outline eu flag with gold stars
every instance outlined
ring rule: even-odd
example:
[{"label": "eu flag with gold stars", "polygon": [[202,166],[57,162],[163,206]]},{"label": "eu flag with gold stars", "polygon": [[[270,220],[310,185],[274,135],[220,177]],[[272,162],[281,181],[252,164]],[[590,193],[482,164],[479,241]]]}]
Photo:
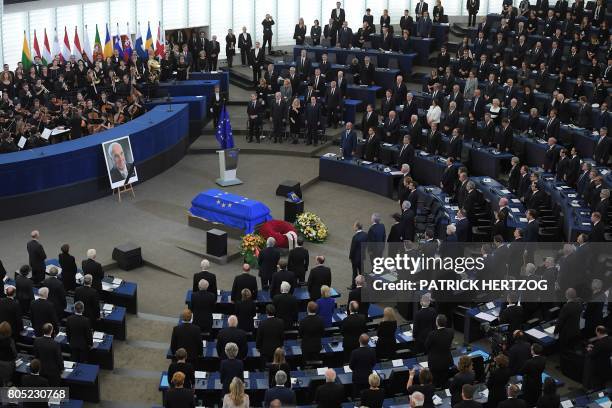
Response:
[{"label": "eu flag with gold stars", "polygon": [[234,146],[233,134],[230,119],[225,105],[223,105],[220,115],[216,131],[216,138],[220,145],[220,149],[226,149],[233,148]]}]

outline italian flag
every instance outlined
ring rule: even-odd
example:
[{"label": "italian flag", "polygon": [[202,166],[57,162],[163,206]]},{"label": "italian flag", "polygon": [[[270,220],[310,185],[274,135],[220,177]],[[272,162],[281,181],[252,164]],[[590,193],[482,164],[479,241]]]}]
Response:
[{"label": "italian flag", "polygon": [[32,59],[27,39],[25,29],[24,31],[23,44],[22,55],[22,59],[21,61],[23,65],[24,71],[28,71],[32,64]]}]

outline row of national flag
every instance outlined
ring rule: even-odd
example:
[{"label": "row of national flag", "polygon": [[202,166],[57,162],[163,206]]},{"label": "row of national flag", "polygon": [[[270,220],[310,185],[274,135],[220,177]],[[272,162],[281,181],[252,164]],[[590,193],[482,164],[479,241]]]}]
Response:
[{"label": "row of national flag", "polygon": [[77,59],[85,58],[93,63],[100,55],[104,58],[111,57],[116,49],[121,59],[127,61],[135,50],[139,57],[144,59],[148,58],[148,50],[153,50],[156,57],[165,54],[165,34],[159,21],[157,33],[157,39],[154,45],[150,26],[147,22],[147,30],[144,42],[141,33],[139,22],[136,32],[134,45],[132,46],[130,31],[128,22],[126,32],[121,33],[118,22],[116,28],[116,34],[112,36],[107,23],[104,43],[102,43],[97,23],[95,33],[94,48],[90,44],[87,24],[84,28],[84,36],[82,45],[79,38],[77,26],[75,27],[73,40],[71,44],[67,28],[64,28],[63,40],[60,44],[57,29],[54,30],[53,42],[51,44],[45,27],[44,31],[44,38],[41,45],[38,39],[36,30],[34,30],[33,46],[31,51],[28,42],[26,32],[24,31],[22,55],[21,61],[25,70],[29,69],[33,62],[33,58],[40,57],[44,64],[50,64],[55,56],[59,56],[61,62],[69,60],[71,56],[75,55]]}]

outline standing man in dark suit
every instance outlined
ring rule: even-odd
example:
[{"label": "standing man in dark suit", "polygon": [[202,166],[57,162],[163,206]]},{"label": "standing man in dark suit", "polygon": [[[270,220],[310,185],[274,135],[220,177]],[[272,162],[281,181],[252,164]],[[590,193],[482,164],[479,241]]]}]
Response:
[{"label": "standing man in dark suit", "polygon": [[365,143],[363,149],[363,159],[368,161],[373,162],[378,160],[380,144],[381,142],[380,138],[377,133],[375,127],[370,127],[367,131],[367,135],[365,138]]},{"label": "standing man in dark suit", "polygon": [[411,143],[411,139],[410,135],[403,135],[403,143],[401,147],[398,155],[398,159],[396,164],[398,168],[401,168],[403,164],[407,164],[412,166],[415,154],[415,150]]},{"label": "standing man in dark suit", "polygon": [[348,362],[353,350],[359,347],[359,338],[363,333],[367,333],[367,329],[366,325],[367,321],[367,317],[359,313],[359,304],[355,301],[351,301],[349,304],[349,314],[340,324],[340,329],[343,339],[344,361]]},{"label": "standing man in dark suit", "polygon": [[273,34],[272,27],[275,23],[273,19],[270,14],[266,14],[265,18],[261,24],[263,28],[263,49],[265,53],[266,44],[267,42],[269,50],[267,54],[272,55],[272,45],[271,45]]},{"label": "standing man in dark suit", "polygon": [[268,289],[273,275],[277,270],[278,263],[280,259],[280,251],[276,247],[276,241],[273,237],[269,237],[266,242],[266,248],[261,251],[258,258],[259,274],[261,281],[261,285],[262,289]]},{"label": "standing man in dark suit", "polygon": [[209,286],[209,282],[205,279],[201,279],[198,283],[198,291],[192,292],[190,309],[193,314],[193,323],[198,326],[203,333],[206,333],[210,332],[213,326],[213,318],[212,314],[216,303],[217,297],[216,293],[214,294],[208,290]]},{"label": "standing man in dark suit", "polygon": [[526,211],[527,225],[525,232],[524,242],[539,242],[539,226],[538,222],[536,218],[537,211],[531,208]]},{"label": "standing man in dark suit", "polygon": [[384,250],[384,244],[386,241],[386,232],[384,224],[381,223],[381,217],[379,213],[374,213],[371,217],[371,221],[372,223],[369,229],[367,234],[368,250],[370,256],[370,260],[372,260],[376,257],[381,257]]},{"label": "standing man in dark suit", "polygon": [[[226,52],[227,64],[230,69],[233,65],[233,58],[235,54],[236,42],[236,37],[233,33],[232,29],[228,29],[228,33],[225,38],[226,42]],[[245,61],[243,56],[242,65],[245,65]],[[241,57],[242,55],[242,47],[241,49]]]},{"label": "standing man in dark suit", "polygon": [[435,320],[436,322],[436,312],[435,308],[431,306],[431,295],[427,293],[421,296],[420,302],[421,308],[415,313],[413,321],[413,336],[415,343],[416,352],[421,353],[425,351],[425,342],[428,337],[430,332],[434,331],[436,327]]},{"label": "standing man in dark suit", "polygon": [[344,99],[342,93],[338,87],[336,81],[331,81],[330,86],[326,91],[326,105],[328,116],[328,121],[327,125],[329,126],[333,125],[335,129],[338,125],[338,121],[342,120],[342,107]]},{"label": "standing man in dark suit", "polygon": [[282,143],[283,139],[283,134],[285,130],[287,119],[288,110],[287,103],[282,97],[281,92],[275,92],[275,99],[270,108],[270,112],[273,124],[273,134],[274,138],[273,141],[275,143],[279,142]]},{"label": "standing man in dark suit", "polygon": [[499,322],[502,324],[509,324],[508,331],[513,333],[516,330],[521,330],[523,324],[525,320],[525,314],[522,306],[517,303],[518,299],[517,293],[510,292],[507,296],[507,304],[500,313],[499,318]]},{"label": "standing man in dark suit", "polygon": [[49,270],[49,277],[42,282],[43,287],[47,287],[49,291],[49,299],[53,304],[55,308],[56,312],[56,316],[60,317],[63,316],[64,311],[67,305],[66,299],[66,295],[63,284],[57,277],[58,271],[57,267],[53,266]]},{"label": "standing man in dark suit", "polygon": [[43,326],[48,323],[52,324],[52,332],[54,329],[56,334],[59,330],[59,322],[54,305],[51,301],[48,300],[49,291],[46,287],[41,287],[38,292],[39,298],[35,300],[31,303],[30,310],[32,327],[34,328],[36,336],[42,336],[44,333]]},{"label": "standing man in dark suit", "polygon": [[62,270],[62,281],[65,291],[74,291],[76,287],[76,278],[77,268],[76,264],[75,259],[69,252],[70,248],[68,244],[64,244],[61,248],[61,252],[58,257],[59,263]]},{"label": "standing man in dark suit", "polygon": [[308,269],[309,263],[309,253],[307,249],[303,247],[304,241],[302,237],[298,237],[297,242],[297,246],[289,251],[288,260],[288,264],[287,268],[294,273],[298,280],[298,283],[303,283],[305,280],[305,274]]},{"label": "standing man in dark suit", "polygon": [[243,330],[237,327],[238,325],[238,318],[234,315],[230,315],[227,321],[227,327],[220,330],[217,336],[217,344],[216,348],[218,356],[221,360],[228,358],[225,352],[226,343],[235,343],[238,347],[239,350],[237,358],[244,360],[246,358],[248,351],[247,333]]},{"label": "standing man in dark suit", "polygon": [[448,157],[452,158],[455,160],[461,160],[462,149],[463,145],[463,140],[461,136],[459,128],[455,126],[452,130],[451,138],[450,139],[447,153]]},{"label": "standing man in dark suit", "polygon": [[336,374],[334,370],[330,368],[328,368],[325,373],[325,384],[320,385],[316,390],[314,400],[318,405],[316,406],[323,408],[329,408],[341,406],[342,402],[346,400],[344,386],[340,383],[336,383]]},{"label": "standing man in dark suit", "polygon": [[307,145],[318,145],[319,130],[321,125],[321,107],[319,103],[317,103],[317,99],[314,95],[310,98],[310,102],[306,107],[306,119],[305,123],[307,127]]},{"label": "standing man in dark suit", "polygon": [[[332,30],[335,34],[340,30],[343,25],[345,21],[345,10],[341,6],[341,2],[336,2],[336,7],[331,12]],[[332,39],[335,36],[331,35]],[[332,47],[336,44],[332,44],[331,43]]]},{"label": "standing man in dark suit", "polygon": [[325,326],[321,317],[317,315],[318,307],[314,301],[310,301],[307,306],[307,316],[300,320],[299,325],[299,336],[302,340],[301,346],[304,362],[318,360],[322,347],[321,340],[325,332]]},{"label": "standing man in dark suit", "polygon": [[581,339],[580,324],[580,320],[583,308],[581,301],[577,296],[575,288],[568,288],[565,292],[566,302],[561,309],[555,329],[554,333],[559,335],[558,339],[559,349],[561,353],[572,351],[577,346]]},{"label": "standing man in dark suit", "polygon": [[298,319],[298,302],[294,295],[290,293],[291,286],[287,281],[283,281],[280,286],[280,293],[275,295],[272,300],[277,312],[277,317],[283,320],[286,331],[287,330],[293,329]]},{"label": "standing man in dark suit", "polygon": [[84,305],[84,315],[90,319],[91,327],[95,328],[97,322],[100,318],[100,297],[99,292],[92,287],[92,275],[85,275],[83,279],[83,286],[78,287],[75,291],[74,298],[75,302],[81,301]]},{"label": "standing man in dark suit", "polygon": [[0,322],[7,322],[10,324],[12,331],[12,335],[15,340],[19,339],[20,334],[23,328],[22,311],[19,303],[15,298],[16,291],[15,287],[9,286],[6,289],[6,297],[0,299]]},{"label": "standing man in dark suit", "polygon": [[401,227],[401,237],[402,241],[409,241],[414,242],[415,238],[415,232],[416,227],[415,223],[416,213],[414,209],[412,209],[412,203],[408,200],[404,200],[401,205],[402,211],[400,223]]},{"label": "standing man in dark suit", "polygon": [[346,159],[350,159],[356,154],[357,144],[357,134],[353,129],[353,125],[351,122],[347,122],[345,131],[341,135],[340,145],[341,151],[341,155]]},{"label": "standing man in dark suit", "polygon": [[275,316],[276,314],[276,308],[271,303],[266,306],[266,312],[267,318],[261,321],[257,331],[256,346],[260,353],[262,358],[262,366],[265,366],[265,364],[271,362],[275,351],[279,347],[283,347],[285,326],[283,320]]},{"label": "standing man in dark suit", "polygon": [[467,0],[467,5],[466,7],[468,11],[468,26],[475,26],[476,24],[476,17],[478,13],[480,4],[480,0]]},{"label": "standing man in dark suit", "polygon": [[453,196],[454,194],[458,179],[456,166],[454,166],[454,157],[448,157],[446,161],[446,166],[443,173],[440,184],[441,189],[449,196]]},{"label": "standing man in dark suit", "polygon": [[545,357],[541,355],[542,351],[542,346],[536,343],[531,346],[531,353],[532,357],[525,364],[522,369],[523,379],[523,384],[522,388],[523,394],[522,398],[523,398],[529,407],[534,407],[541,393],[542,383],[542,374],[544,371],[546,363]]},{"label": "standing man in dark suit", "polygon": [[290,288],[290,293],[293,293],[295,288],[297,285],[297,279],[294,273],[287,269],[287,261],[284,259],[280,259],[278,262],[278,271],[274,273],[270,282],[270,296],[273,297],[281,292],[280,290],[282,282],[287,282],[291,285]]},{"label": "standing man in dark suit", "polygon": [[192,288],[193,293],[199,291],[199,284],[202,279],[206,280],[209,284],[207,290],[217,296],[217,283],[216,276],[211,272],[209,272],[210,267],[210,263],[207,259],[203,259],[200,264],[201,271],[193,275]]},{"label": "standing man in dark suit", "polygon": [[262,101],[259,101],[256,94],[251,94],[251,99],[247,106],[248,126],[248,143],[253,143],[253,137],[255,136],[257,143],[260,143],[260,136],[262,124],[262,112],[263,110]]},{"label": "standing man in dark suit", "polygon": [[249,56],[250,65],[252,66],[253,74],[253,82],[255,86],[258,84],[261,74],[261,72],[265,64],[265,52],[260,47],[260,43],[255,41],[255,47],[250,51]]},{"label": "standing man in dark suit", "polygon": [[576,147],[572,147],[570,154],[569,161],[566,174],[566,182],[570,187],[577,188],[577,182],[579,178],[580,174],[580,170],[581,162]]},{"label": "standing man in dark suit", "polygon": [[181,321],[178,325],[174,327],[172,332],[170,349],[173,356],[179,348],[184,348],[187,352],[187,361],[193,364],[195,363],[197,359],[203,355],[203,349],[201,337],[201,331],[199,327],[192,323],[193,313],[188,309],[184,309],[181,315]]},{"label": "standing man in dark suit", "polygon": [[66,331],[67,339],[71,349],[71,359],[76,362],[84,363],[88,362],[89,351],[93,346],[93,333],[90,321],[87,317],[83,316],[84,306],[83,302],[78,301],[74,305],[75,314],[68,317],[66,321]]},{"label": "standing man in dark suit", "polygon": [[208,45],[209,46],[208,53],[210,68],[211,71],[217,71],[218,59],[220,52],[220,44],[217,40],[217,36],[213,35],[211,40]]},{"label": "standing man in dark suit", "polygon": [[359,347],[353,350],[351,353],[349,361],[349,366],[352,371],[353,394],[358,396],[362,389],[368,388],[368,378],[377,362],[376,353],[375,349],[369,347],[369,337],[365,332],[359,336]]},{"label": "standing man in dark suit", "polygon": [[366,245],[368,241],[368,234],[363,231],[363,227],[360,221],[356,221],[353,226],[354,234],[351,241],[350,249],[349,254],[349,258],[351,262],[352,268],[352,283],[357,275],[362,273],[362,252],[364,245]]},{"label": "standing man in dark suit", "polygon": [[45,267],[46,254],[43,247],[39,241],[39,231],[34,229],[31,233],[31,240],[27,244],[27,249],[29,257],[29,264],[31,268],[32,272],[32,279],[35,284],[37,284],[43,281],[45,276]]},{"label": "standing man in dark suit", "polygon": [[246,288],[250,290],[253,299],[257,299],[257,282],[255,277],[249,273],[251,268],[249,264],[244,263],[242,267],[243,272],[235,277],[233,282],[231,294],[231,300],[235,303],[241,299],[241,294],[242,290]]},{"label": "standing man in dark suit", "polygon": [[594,151],[593,158],[598,165],[607,165],[609,160],[610,152],[612,145],[612,138],[608,137],[608,132],[607,127],[602,127],[599,131],[599,137],[598,137]]},{"label": "standing man in dark suit", "polygon": [[610,359],[612,352],[612,337],[608,336],[607,329],[601,325],[595,328],[595,337],[587,347],[588,358],[591,362],[590,369],[591,389],[601,389],[605,387],[606,382],[612,378],[612,365]]},{"label": "standing man in dark suit", "polygon": [[87,252],[87,259],[82,262],[82,271],[84,275],[88,274],[92,276],[92,287],[100,292],[102,289],[102,279],[104,278],[104,274],[102,266],[96,259],[97,253],[95,249],[88,249]]},{"label": "standing man in dark suit", "polygon": [[348,22],[344,21],[341,28],[338,33],[338,42],[341,48],[347,49],[351,47],[353,42],[353,36],[352,29],[348,27]]},{"label": "standing man in dark suit", "polygon": [[321,297],[321,287],[324,285],[331,287],[332,277],[330,268],[324,265],[325,257],[321,255],[316,257],[316,261],[317,265],[310,270],[308,278],[307,284],[310,300],[315,301]]},{"label": "standing man in dark suit", "polygon": [[52,337],[54,330],[54,326],[50,323],[45,323],[42,329],[42,336],[35,339],[33,347],[35,357],[40,360],[41,367],[40,374],[48,380],[50,386],[57,387],[61,385],[61,374],[64,368],[64,364],[60,344],[54,341]]},{"label": "standing man in dark suit", "polygon": [[606,225],[601,221],[602,215],[598,212],[592,212],[591,217],[592,228],[590,234],[589,232],[589,237],[588,242],[605,242],[605,231]]},{"label": "standing man in dark suit", "polygon": [[249,53],[252,47],[251,35],[247,32],[247,28],[243,26],[241,33],[238,38],[238,47],[240,50],[241,60],[242,66],[246,66],[248,61]]},{"label": "standing man in dark suit", "polygon": [[424,12],[428,11],[428,5],[424,0],[420,0],[417,4],[415,8],[415,17],[418,22],[421,18],[423,13]]},{"label": "standing man in dark suit", "polygon": [[519,185],[521,176],[520,171],[520,159],[514,155],[511,160],[511,168],[508,174],[508,186],[510,191],[518,195]]},{"label": "standing man in dark suit", "polygon": [[353,301],[357,302],[358,308],[357,312],[367,318],[369,309],[370,303],[362,301],[362,290],[365,283],[365,279],[364,275],[358,275],[354,280],[354,288],[350,290],[348,297],[347,308],[347,313],[350,313],[350,306]]},{"label": "standing man in dark suit", "polygon": [[425,341],[425,350],[427,353],[428,366],[433,376],[434,383],[437,387],[442,386],[447,382],[449,373],[449,368],[453,365],[453,361],[451,353],[452,342],[454,337],[453,329],[447,327],[447,317],[441,314],[436,317],[436,329],[430,332]]}]

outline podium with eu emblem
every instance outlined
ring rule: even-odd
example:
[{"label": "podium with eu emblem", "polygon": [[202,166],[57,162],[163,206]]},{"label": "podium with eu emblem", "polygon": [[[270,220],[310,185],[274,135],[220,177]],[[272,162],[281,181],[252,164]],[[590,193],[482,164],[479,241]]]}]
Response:
[{"label": "podium with eu emblem", "polygon": [[224,187],[233,185],[242,184],[242,181],[236,177],[238,162],[239,149],[234,147],[233,134],[229,116],[225,105],[222,106],[215,136],[220,146],[220,150],[217,151],[219,158],[219,165],[220,177],[216,181],[217,184]]}]

